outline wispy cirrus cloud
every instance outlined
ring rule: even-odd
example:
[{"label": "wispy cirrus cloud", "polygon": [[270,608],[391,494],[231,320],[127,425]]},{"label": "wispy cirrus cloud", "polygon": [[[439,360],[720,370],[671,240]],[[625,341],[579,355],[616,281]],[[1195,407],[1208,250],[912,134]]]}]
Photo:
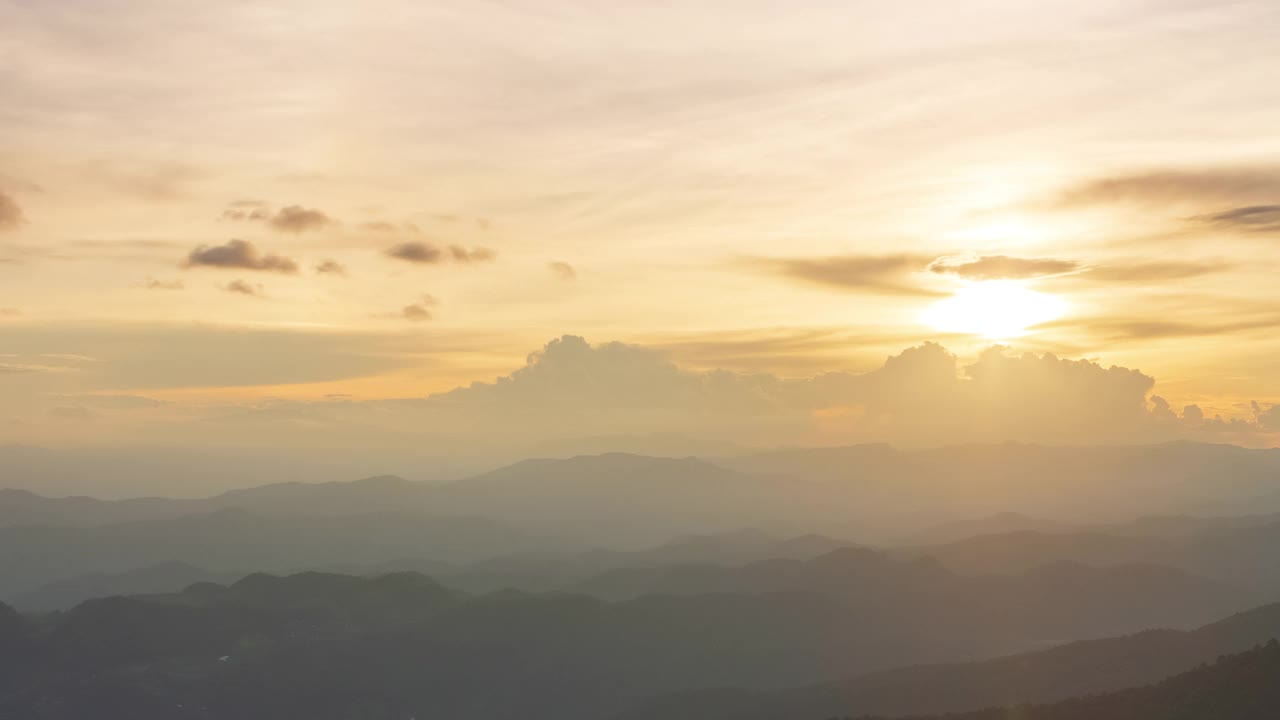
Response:
[{"label": "wispy cirrus cloud", "polygon": [[1076,271],[1080,268],[1080,263],[1070,260],[1046,258],[1025,258],[1002,255],[994,255],[969,258],[938,258],[929,265],[929,270],[935,273],[953,275],[967,280],[1022,279],[1065,274]]},{"label": "wispy cirrus cloud", "polygon": [[927,270],[935,256],[912,254],[893,254],[889,255],[842,255],[811,258],[754,258],[748,263],[756,269],[801,283],[860,293],[929,297],[936,297],[945,294],[914,283],[910,276]]},{"label": "wispy cirrus cloud", "polygon": [[1122,203],[1144,205],[1201,205],[1228,202],[1250,203],[1271,201],[1280,195],[1280,167],[1265,166],[1261,167],[1174,169],[1143,171],[1097,178],[1066,188],[1053,199],[1054,204],[1065,207]]}]

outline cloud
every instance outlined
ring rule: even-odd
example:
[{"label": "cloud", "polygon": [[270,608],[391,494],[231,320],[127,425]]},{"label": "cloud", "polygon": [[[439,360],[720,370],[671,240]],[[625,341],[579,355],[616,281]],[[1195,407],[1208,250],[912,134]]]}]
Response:
[{"label": "cloud", "polygon": [[326,274],[342,276],[347,276],[347,271],[345,266],[332,259],[326,259],[319,263],[315,268],[315,272],[319,274]]},{"label": "cloud", "polygon": [[24,214],[15,200],[9,195],[0,190],[0,231],[17,229],[26,222]]},{"label": "cloud", "polygon": [[119,394],[83,394],[68,398],[75,401],[77,405],[112,410],[133,410],[153,408],[168,405],[166,402],[139,395]]},{"label": "cloud", "polygon": [[1110,342],[1126,340],[1154,340],[1161,339],[1216,336],[1280,327],[1280,312],[1249,317],[1220,319],[1153,319],[1149,317],[1080,317],[1046,324],[1041,327],[1078,328]]},{"label": "cloud", "polygon": [[818,258],[762,258],[751,261],[758,268],[803,283],[835,288],[847,291],[882,294],[935,297],[944,294],[911,283],[908,276],[927,269],[934,257],[908,254],[874,256],[860,255],[834,256]]},{"label": "cloud", "polygon": [[270,219],[271,215],[268,209],[262,207],[242,208],[231,207],[223,211],[220,219],[235,221],[265,221]]},{"label": "cloud", "polygon": [[559,278],[563,280],[575,280],[577,277],[577,273],[574,267],[570,263],[559,261],[555,261],[548,264],[548,269]]},{"label": "cloud", "polygon": [[145,286],[147,289],[156,290],[181,290],[185,288],[185,283],[181,280],[166,281],[155,279],[150,279]]},{"label": "cloud", "polygon": [[1192,219],[1220,228],[1248,232],[1280,232],[1280,205],[1256,205],[1234,208],[1229,210],[1211,214],[1198,216]]},{"label": "cloud", "polygon": [[1056,205],[1067,206],[1126,203],[1142,205],[1197,204],[1238,201],[1243,202],[1266,202],[1280,196],[1280,167],[1254,167],[1250,168],[1216,168],[1159,170],[1133,173],[1091,180],[1067,189],[1056,198]]},{"label": "cloud", "polygon": [[456,262],[467,264],[470,263],[489,262],[496,259],[496,252],[491,249],[483,247],[475,247],[470,249],[457,245],[449,245],[449,253],[452,259]]},{"label": "cloud", "polygon": [[201,245],[190,253],[185,264],[186,268],[200,266],[274,272],[292,274],[298,272],[298,266],[295,261],[287,257],[270,254],[262,255],[252,243],[243,240],[233,239],[223,245],[217,246]]},{"label": "cloud", "polygon": [[18,317],[22,315],[21,310],[11,307],[0,307],[0,317]]},{"label": "cloud", "polygon": [[297,205],[291,205],[281,209],[268,221],[271,227],[278,231],[293,233],[301,233],[322,228],[334,223],[334,221],[324,213],[316,209],[310,209]]},{"label": "cloud", "polygon": [[433,320],[433,314],[429,308],[433,307],[439,303],[435,297],[425,293],[418,302],[405,306],[402,310],[402,315],[404,318],[414,322],[423,322]]},{"label": "cloud", "polygon": [[1254,401],[1250,404],[1254,414],[1256,423],[1265,430],[1273,432],[1280,432],[1280,404],[1274,404],[1264,408],[1258,401]]},{"label": "cloud", "polygon": [[388,256],[410,262],[422,264],[436,264],[442,262],[445,254],[435,245],[423,242],[407,242],[394,246],[386,251]]},{"label": "cloud", "polygon": [[1020,258],[1000,255],[966,258],[939,258],[929,265],[929,270],[935,273],[955,275],[964,279],[977,280],[1006,279],[1024,279],[1052,275],[1060,275],[1079,270],[1080,264],[1074,261],[1054,259]]},{"label": "cloud", "polygon": [[1080,277],[1085,279],[1119,283],[1134,282],[1139,283],[1155,281],[1184,279],[1227,271],[1234,268],[1236,264],[1220,260],[1204,260],[1202,261],[1170,261],[1118,263],[1089,267]]},{"label": "cloud", "polygon": [[319,210],[296,205],[286,206],[273,214],[265,202],[254,200],[240,200],[229,204],[222,214],[220,219],[234,221],[264,222],[277,231],[298,234],[336,224],[336,220]]},{"label": "cloud", "polygon": [[1046,355],[1009,355],[1003,348],[992,348],[967,367],[940,345],[928,342],[889,357],[880,368],[864,373],[830,373],[802,379],[785,379],[769,374],[743,374],[724,371],[693,372],[682,369],[653,349],[619,343],[592,346],[580,337],[564,335],[530,356],[524,367],[492,383],[479,383],[426,399],[421,409],[447,411],[455,422],[480,423],[494,432],[562,434],[598,433],[603,426],[614,432],[651,432],[658,430],[703,434],[709,426],[733,434],[739,440],[785,443],[812,439],[824,426],[845,442],[880,440],[913,444],[1016,440],[1032,442],[1122,442],[1159,436],[1147,399],[1155,380],[1136,370]]},{"label": "cloud", "polygon": [[403,230],[407,232],[414,233],[418,232],[418,228],[411,224],[407,224],[400,226],[390,222],[384,221],[370,221],[359,224],[359,228],[367,231],[381,233],[394,233]]},{"label": "cloud", "polygon": [[88,172],[116,189],[154,202],[169,202],[186,198],[190,195],[190,185],[206,177],[206,173],[192,166],[176,162],[149,163],[145,162],[98,162],[89,163]]},{"label": "cloud", "polygon": [[91,420],[99,416],[96,413],[80,405],[73,406],[62,406],[56,407],[50,410],[50,415],[58,419],[76,421],[84,421]]},{"label": "cloud", "polygon": [[259,284],[252,284],[240,279],[238,279],[223,286],[222,289],[227,292],[255,297],[263,297],[264,291],[263,286]]}]

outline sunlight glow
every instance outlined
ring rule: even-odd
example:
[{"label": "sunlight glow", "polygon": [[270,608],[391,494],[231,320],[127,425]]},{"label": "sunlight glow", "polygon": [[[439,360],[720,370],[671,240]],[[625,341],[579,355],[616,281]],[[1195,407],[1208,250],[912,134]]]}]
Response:
[{"label": "sunlight glow", "polygon": [[1066,310],[1066,303],[1061,298],[1033,290],[1016,281],[1008,280],[991,280],[971,283],[960,289],[955,294],[932,305],[921,314],[921,321],[939,331],[978,335],[988,339],[999,340],[1025,335],[1030,327],[1062,317]]}]

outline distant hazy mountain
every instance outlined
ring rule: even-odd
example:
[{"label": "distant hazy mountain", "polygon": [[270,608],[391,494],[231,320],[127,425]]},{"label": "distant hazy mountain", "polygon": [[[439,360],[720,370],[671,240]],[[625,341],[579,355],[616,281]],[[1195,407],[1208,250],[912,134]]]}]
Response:
[{"label": "distant hazy mountain", "polygon": [[1019,532],[979,536],[945,544],[896,551],[899,555],[933,557],[957,572],[971,574],[1020,571],[1054,562],[1074,562],[1098,565],[1139,562],[1178,568],[1190,573],[1274,593],[1280,593],[1280,566],[1275,561],[1275,549],[1280,546],[1280,517],[1259,516],[1234,519],[1219,518],[1202,520],[1185,518],[1145,520],[1109,528],[1063,533]]},{"label": "distant hazy mountain", "polygon": [[[726,532],[749,526],[785,537],[814,533],[864,542],[898,540],[939,524],[989,516],[1015,508],[1037,518],[1040,531],[1050,523],[1073,525],[1126,521],[1139,515],[1181,515],[1280,490],[1280,451],[1248,450],[1236,447],[1179,443],[1153,446],[1064,448],[1014,445],[968,446],[927,450],[897,450],[884,446],[798,450],[722,460],[715,464],[693,458],[673,459],[620,454],[526,461],[451,483],[423,484],[386,476],[350,483],[269,485],[198,500],[97,503],[80,499],[53,500],[14,495],[0,498],[0,524],[98,525],[236,508],[290,516],[324,516],[375,512],[476,517],[564,537],[581,545],[623,549],[650,545],[681,534]],[[1008,515],[987,521],[987,530],[1010,530]]]},{"label": "distant hazy mountain", "polygon": [[403,560],[386,563],[384,569],[416,569],[433,574],[451,586],[472,592],[486,592],[504,589],[517,589],[533,591],[566,590],[581,590],[585,581],[609,571],[630,568],[658,568],[695,563],[734,565],[769,559],[809,559],[852,544],[816,534],[784,539],[755,529],[722,533],[689,536],[642,550],[628,551],[597,549],[584,552],[547,553],[527,553],[490,559],[460,566],[447,567]]},{"label": "distant hazy mountain", "polygon": [[118,500],[101,500],[83,497],[47,498],[22,490],[0,490],[0,526],[41,525],[88,527],[148,520],[169,519],[230,509],[247,510],[262,514],[315,517],[382,512],[427,512],[430,507],[431,486],[391,476],[382,476],[347,482],[308,483],[290,482],[230,491],[213,497],[197,499],[145,498]]},{"label": "distant hazy mountain", "polygon": [[782,720],[871,715],[912,715],[960,711],[1019,703],[1044,703],[1151,683],[1227,654],[1237,653],[1280,635],[1280,603],[1248,611],[1192,631],[1152,630],[1121,637],[1076,642],[1051,649],[975,662],[908,667],[859,675],[832,683],[772,692],[756,692],[738,689],[710,689],[655,699],[620,715],[617,720]]},{"label": "distant hazy mountain", "polygon": [[1032,517],[1019,513],[1006,511],[978,518],[951,521],[932,526],[915,534],[905,542],[894,544],[935,544],[952,542],[976,536],[1026,531],[1049,532],[1062,531],[1069,527],[1057,522]]},{"label": "distant hazy mountain", "polygon": [[48,583],[32,590],[14,595],[7,600],[21,611],[35,612],[69,609],[89,599],[123,595],[162,594],[175,593],[192,584],[199,582],[230,583],[248,573],[242,572],[211,572],[185,563],[169,562],[116,573],[94,572]]},{"label": "distant hazy mountain", "polygon": [[543,536],[506,527],[486,520],[380,513],[327,517],[300,517],[261,514],[237,509],[183,517],[95,527],[2,527],[0,535],[0,597],[13,597],[53,582],[93,573],[119,573],[167,563],[187,563],[212,572],[255,570],[282,572],[328,564],[374,564],[398,557],[421,557],[443,562],[470,562],[485,558],[538,549],[558,549],[561,545]]},{"label": "distant hazy mountain", "polygon": [[1062,523],[1120,522],[1143,515],[1218,514],[1232,501],[1241,512],[1265,512],[1277,510],[1246,503],[1267,494],[1280,492],[1280,449],[1256,450],[1231,446],[1179,442],[1153,445],[1066,447],[1012,444],[960,446],[906,451],[882,445],[790,450],[718,459],[717,464],[740,471],[806,479],[826,485],[825,500],[846,513],[847,527],[812,526],[820,531],[861,539],[896,540],[937,524],[991,515],[1014,509],[1035,517]]},{"label": "distant hazy mountain", "polygon": [[0,675],[0,716],[39,719],[100,717],[107,706],[120,718],[317,718],[448,717],[454,720],[512,720],[529,717],[592,720],[618,713],[650,696],[716,686],[779,688],[907,663],[951,661],[1027,648],[1065,631],[1086,635],[1167,615],[1202,614],[1221,602],[1182,584],[1089,580],[1086,572],[1025,583],[996,580],[984,588],[950,596],[882,590],[873,584],[836,590],[651,597],[612,603],[581,596],[504,593],[468,598],[414,573],[363,579],[313,573],[284,578],[254,575],[227,587],[200,583],[177,595],[94,600],[43,620],[38,633],[10,620],[10,632],[36,643],[10,673]]}]

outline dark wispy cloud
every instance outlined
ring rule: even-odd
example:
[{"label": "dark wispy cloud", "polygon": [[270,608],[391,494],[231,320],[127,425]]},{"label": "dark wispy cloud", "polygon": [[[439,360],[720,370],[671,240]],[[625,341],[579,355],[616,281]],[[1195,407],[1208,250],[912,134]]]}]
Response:
[{"label": "dark wispy cloud", "polygon": [[222,286],[223,290],[230,293],[239,294],[255,297],[264,297],[264,290],[262,285],[249,283],[241,279],[238,279]]},{"label": "dark wispy cloud", "polygon": [[326,259],[319,263],[315,268],[315,272],[319,274],[324,274],[342,276],[346,276],[347,272],[346,267],[337,261],[330,259]]},{"label": "dark wispy cloud", "polygon": [[1045,324],[1043,328],[1063,328],[1078,329],[1109,342],[1152,340],[1219,336],[1280,328],[1280,314],[1268,314],[1241,318],[1228,318],[1156,319],[1149,317],[1082,317]]},{"label": "dark wispy cloud", "polygon": [[944,294],[915,284],[911,280],[909,275],[927,270],[934,257],[909,254],[889,255],[850,255],[813,258],[760,258],[750,261],[756,268],[779,275],[795,281],[853,292],[934,297]]},{"label": "dark wispy cloud", "polygon": [[222,220],[239,221],[263,222],[276,231],[298,234],[314,230],[318,230],[337,223],[337,221],[319,209],[307,208],[300,205],[287,206],[273,213],[267,203],[255,200],[241,200],[230,203],[220,216]]},{"label": "dark wispy cloud", "polygon": [[470,263],[489,262],[496,259],[496,253],[492,249],[484,247],[474,247],[469,249],[459,245],[449,245],[449,253],[451,257],[455,262],[464,263]]},{"label": "dark wispy cloud", "polygon": [[561,279],[566,280],[573,280],[577,278],[577,273],[575,268],[569,263],[561,261],[550,262],[548,268],[551,272]]},{"label": "dark wispy cloud", "polygon": [[0,190],[0,230],[13,230],[25,223],[25,217],[23,212],[15,200],[9,195]]},{"label": "dark wispy cloud", "polygon": [[262,254],[251,242],[234,239],[223,245],[213,246],[202,245],[191,251],[185,263],[185,267],[207,267],[241,269],[292,274],[298,272],[298,264],[289,257],[272,254]]},{"label": "dark wispy cloud", "polygon": [[1280,167],[1253,167],[1249,168],[1215,168],[1158,170],[1119,175],[1091,180],[1066,189],[1055,198],[1055,204],[1069,206],[1115,203],[1125,203],[1149,205],[1170,204],[1199,204],[1238,201],[1243,203],[1271,201],[1280,196]]},{"label": "dark wispy cloud", "polygon": [[444,248],[428,242],[413,241],[395,245],[386,251],[388,256],[398,259],[420,264],[438,264],[448,261],[463,264],[489,262],[496,259],[496,252],[491,249],[483,247],[468,248],[458,245],[450,245]]},{"label": "dark wispy cloud", "polygon": [[307,208],[297,205],[292,205],[280,209],[267,223],[277,231],[293,233],[301,233],[326,227],[336,222],[320,210]]},{"label": "dark wispy cloud", "polygon": [[401,225],[386,221],[368,221],[360,224],[358,227],[363,230],[379,233],[394,233],[402,231],[410,233],[415,233],[419,232],[419,228],[415,225],[408,223]]},{"label": "dark wispy cloud", "polygon": [[18,317],[22,314],[19,309],[10,307],[0,307],[0,317]]},{"label": "dark wispy cloud", "polygon": [[74,400],[78,405],[97,408],[115,410],[134,410],[161,407],[169,403],[140,395],[116,394],[82,394],[68,397],[69,400]]},{"label": "dark wispy cloud", "polygon": [[402,316],[406,319],[415,322],[423,322],[433,320],[433,314],[431,309],[438,304],[438,300],[433,296],[429,294],[424,294],[418,302],[405,306],[402,310]]},{"label": "dark wispy cloud", "polygon": [[1197,216],[1192,219],[1219,228],[1248,232],[1280,232],[1280,204],[1245,206],[1210,214]]},{"label": "dark wispy cloud", "polygon": [[387,250],[387,255],[394,258],[420,264],[436,264],[442,262],[444,258],[444,253],[440,248],[430,243],[422,242],[406,242],[394,246]]},{"label": "dark wispy cloud", "polygon": [[49,412],[51,416],[63,420],[82,421],[91,420],[99,416],[98,414],[80,405],[62,406],[52,408]]},{"label": "dark wispy cloud", "polygon": [[176,280],[168,281],[155,279],[151,279],[146,283],[145,288],[153,290],[181,290],[185,288],[185,283],[181,280]]},{"label": "dark wispy cloud", "polygon": [[929,265],[929,269],[934,273],[954,275],[965,279],[978,280],[1005,279],[1021,279],[1064,274],[1076,271],[1080,268],[1079,263],[1069,260],[1042,258],[1023,258],[999,255],[971,258],[939,258]]}]

